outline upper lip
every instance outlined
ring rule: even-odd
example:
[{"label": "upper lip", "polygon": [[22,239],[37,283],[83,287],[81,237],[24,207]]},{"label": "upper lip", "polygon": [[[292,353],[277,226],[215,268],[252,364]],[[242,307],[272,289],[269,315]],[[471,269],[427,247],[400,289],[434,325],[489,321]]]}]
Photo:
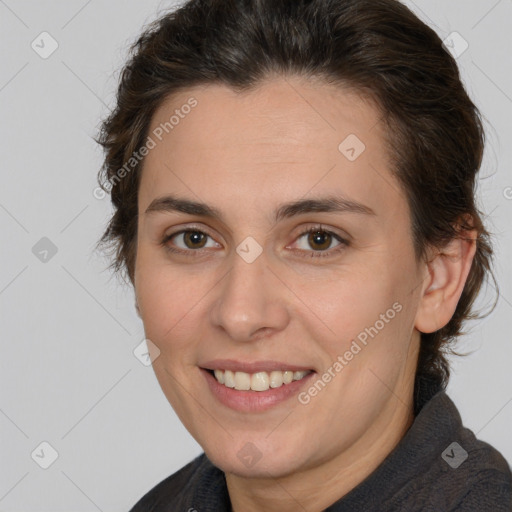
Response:
[{"label": "upper lip", "polygon": [[234,372],[239,371],[247,373],[255,373],[265,371],[313,371],[311,367],[293,364],[271,360],[267,360],[247,362],[229,359],[216,359],[200,364],[199,366],[205,369],[212,370],[229,370]]}]

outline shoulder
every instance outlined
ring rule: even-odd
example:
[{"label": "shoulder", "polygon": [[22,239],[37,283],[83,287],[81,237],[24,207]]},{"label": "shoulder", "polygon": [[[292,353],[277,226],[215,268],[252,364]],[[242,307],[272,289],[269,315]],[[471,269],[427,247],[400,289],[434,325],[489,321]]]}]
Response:
[{"label": "shoulder", "polygon": [[436,505],[446,507],[445,510],[456,510],[461,512],[477,510],[483,512],[488,511],[499,512],[512,511],[512,473],[509,463],[498,450],[488,443],[480,439],[468,428],[463,425],[460,415],[455,405],[448,396],[443,392],[436,397],[440,406],[439,412],[445,412],[436,416],[438,420],[444,415],[444,420],[450,423],[450,428],[444,429],[444,434],[449,436],[444,438],[440,447],[441,455],[432,466],[433,485],[434,491],[438,496]]},{"label": "shoulder", "polygon": [[158,512],[165,509],[170,505],[191,494],[194,490],[200,477],[206,468],[211,465],[206,457],[203,453],[173,474],[164,479],[144,495],[139,500],[130,510],[130,512]]},{"label": "shoulder", "polygon": [[477,510],[481,512],[510,512],[512,509],[512,479],[500,470],[488,469],[477,474],[468,482],[467,491],[454,509],[458,512],[471,512]]},{"label": "shoulder", "polygon": [[456,510],[462,512],[473,510],[499,512],[510,512],[512,508],[512,473],[509,464],[500,452],[488,443],[476,438],[472,431],[462,426],[460,432],[461,446],[467,445],[467,455],[460,467],[454,469],[454,471],[463,470],[457,479],[464,482],[462,495],[459,499]]},{"label": "shoulder", "polygon": [[471,512],[497,512],[512,511],[512,473],[509,465],[501,453],[491,445],[477,438],[473,432],[464,426],[457,407],[444,391],[440,391],[424,404],[411,427],[402,440],[365,486],[361,486],[361,492],[353,493],[352,501],[365,500],[364,494],[373,494],[376,488],[381,496],[380,510],[389,510]]}]

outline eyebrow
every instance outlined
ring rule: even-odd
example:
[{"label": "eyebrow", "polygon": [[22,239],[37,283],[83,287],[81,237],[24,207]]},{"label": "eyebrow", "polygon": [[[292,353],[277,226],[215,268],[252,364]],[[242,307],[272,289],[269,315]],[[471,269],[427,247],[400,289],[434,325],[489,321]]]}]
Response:
[{"label": "eyebrow", "polygon": [[[375,211],[370,207],[356,201],[351,200],[347,198],[334,196],[319,198],[302,199],[280,205],[274,212],[274,222],[299,215],[318,212],[353,213],[372,216],[376,216]],[[144,213],[149,214],[157,212],[179,212],[187,214],[217,219],[224,222],[223,216],[220,210],[208,204],[178,197],[170,195],[167,195],[153,200]]]}]

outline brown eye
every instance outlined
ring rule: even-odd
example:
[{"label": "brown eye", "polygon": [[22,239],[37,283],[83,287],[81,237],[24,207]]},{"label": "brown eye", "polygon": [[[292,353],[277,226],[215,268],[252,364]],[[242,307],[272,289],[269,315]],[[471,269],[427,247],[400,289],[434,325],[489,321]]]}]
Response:
[{"label": "brown eye", "polygon": [[208,235],[198,231],[188,231],[183,234],[183,239],[186,246],[191,249],[195,249],[204,247],[205,246]]},{"label": "brown eye", "polygon": [[335,256],[349,246],[349,242],[337,234],[320,226],[315,226],[303,232],[296,240],[295,244],[301,256],[318,257],[326,257]]},{"label": "brown eye", "polygon": [[324,231],[315,231],[309,233],[308,238],[308,242],[311,248],[318,250],[324,250],[329,249],[333,239],[332,235]]},{"label": "brown eye", "polygon": [[211,236],[206,233],[196,229],[186,229],[184,230],[166,235],[161,242],[161,245],[168,251],[172,253],[189,254],[189,255],[202,253],[201,249],[219,248],[221,247]]}]

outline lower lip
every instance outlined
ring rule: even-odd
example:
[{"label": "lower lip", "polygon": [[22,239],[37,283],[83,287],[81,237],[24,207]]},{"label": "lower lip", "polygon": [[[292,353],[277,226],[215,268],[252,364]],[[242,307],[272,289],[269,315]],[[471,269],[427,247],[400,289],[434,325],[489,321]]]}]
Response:
[{"label": "lower lip", "polygon": [[269,388],[269,390],[263,391],[237,390],[233,388],[229,388],[219,383],[213,375],[208,371],[201,368],[203,374],[212,393],[223,405],[240,412],[261,412],[269,409],[296,395],[316,373],[312,372],[300,380],[292,382],[288,384],[284,384],[277,388]]}]

